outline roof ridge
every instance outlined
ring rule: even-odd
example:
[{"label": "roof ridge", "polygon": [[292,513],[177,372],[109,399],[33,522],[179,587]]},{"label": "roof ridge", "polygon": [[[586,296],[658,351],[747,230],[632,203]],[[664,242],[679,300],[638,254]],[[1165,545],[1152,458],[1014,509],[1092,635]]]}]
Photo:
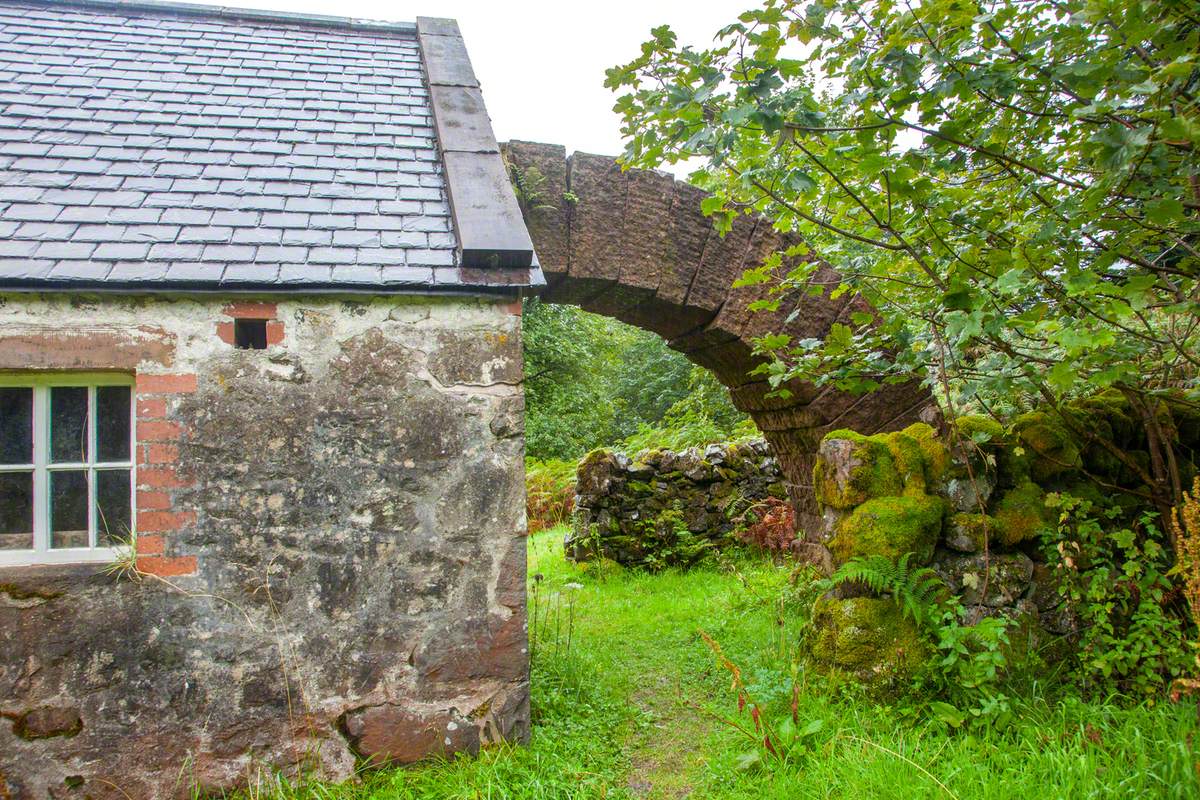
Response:
[{"label": "roof ridge", "polygon": [[57,9],[76,9],[90,11],[101,11],[132,16],[137,14],[175,16],[203,17],[254,22],[283,23],[332,28],[402,34],[415,37],[416,25],[412,22],[374,20],[335,16],[189,3],[173,2],[162,0],[0,0],[0,6],[39,6]]}]

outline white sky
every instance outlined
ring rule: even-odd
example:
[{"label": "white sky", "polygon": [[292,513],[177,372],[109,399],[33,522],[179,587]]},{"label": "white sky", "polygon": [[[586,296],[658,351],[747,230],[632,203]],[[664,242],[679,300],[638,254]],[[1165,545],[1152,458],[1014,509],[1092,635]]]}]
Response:
[{"label": "white sky", "polygon": [[[618,116],[611,110],[616,96],[603,86],[605,69],[633,60],[652,27],[670,23],[681,42],[706,47],[718,30],[755,4],[755,0],[602,0],[598,2],[539,0],[313,0],[230,0],[226,5],[384,20],[413,21],[419,15],[457,18],[499,140],[520,139],[566,145],[567,150],[616,155],[623,149]],[[677,171],[681,178],[686,170],[681,166]]]}]

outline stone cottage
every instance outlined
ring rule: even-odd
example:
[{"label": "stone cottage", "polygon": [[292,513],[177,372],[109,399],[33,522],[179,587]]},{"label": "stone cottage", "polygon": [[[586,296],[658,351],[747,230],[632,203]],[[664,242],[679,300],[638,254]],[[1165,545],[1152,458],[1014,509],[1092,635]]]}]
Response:
[{"label": "stone cottage", "polygon": [[347,777],[360,762],[405,762],[528,735],[520,297],[543,284],[458,28],[450,19],[397,24],[146,2],[3,0],[0,4],[0,798],[178,796],[244,783],[261,770],[315,768],[327,778]]}]

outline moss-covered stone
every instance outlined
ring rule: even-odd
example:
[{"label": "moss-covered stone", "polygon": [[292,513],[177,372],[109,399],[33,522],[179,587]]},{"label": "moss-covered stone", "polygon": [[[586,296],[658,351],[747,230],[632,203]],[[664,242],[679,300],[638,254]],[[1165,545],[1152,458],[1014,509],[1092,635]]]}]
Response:
[{"label": "moss-covered stone", "polygon": [[926,461],[920,443],[915,439],[900,431],[871,437],[884,443],[890,452],[903,487],[903,494],[907,496],[918,496],[926,494],[929,484],[927,477]]},{"label": "moss-covered stone", "polygon": [[919,563],[929,563],[941,532],[946,503],[941,497],[924,495],[920,496],[885,497],[873,498],[856,507],[853,512],[838,522],[835,533],[828,545],[838,564],[857,556],[883,555],[894,559],[911,552]]},{"label": "moss-covered stone", "polygon": [[1063,474],[1077,470],[1082,465],[1080,448],[1074,436],[1060,418],[1044,412],[1030,412],[1016,417],[1010,429],[1017,445],[1025,449],[1029,456],[1029,475],[1034,481],[1043,482]]},{"label": "moss-covered stone", "polygon": [[1053,526],[1053,516],[1045,504],[1045,492],[1040,486],[1028,480],[1004,493],[996,504],[993,514],[998,524],[996,542],[1003,546],[1011,547],[1025,541],[1033,540],[1041,531]]},{"label": "moss-covered stone", "polygon": [[983,440],[990,444],[1001,444],[1005,437],[1005,429],[1000,423],[989,417],[981,415],[963,415],[954,420],[954,425],[958,433],[963,437],[979,443]]},{"label": "moss-covered stone", "polygon": [[978,513],[955,513],[949,519],[945,527],[944,541],[947,547],[963,553],[975,553],[985,550],[996,536],[1000,523],[990,515]]},{"label": "moss-covered stone", "polygon": [[917,442],[925,465],[926,478],[930,485],[938,485],[947,476],[951,469],[951,460],[949,451],[933,427],[924,423],[916,423],[904,429],[901,433]]},{"label": "moss-covered stone", "polygon": [[858,597],[846,599],[823,597],[815,605],[810,653],[817,665],[824,669],[848,674],[869,688],[880,690],[906,685],[931,655],[932,649],[911,619],[904,616],[891,598]]},{"label": "moss-covered stone", "polygon": [[814,490],[819,502],[837,509],[849,509],[875,497],[899,495],[903,490],[903,484],[891,451],[886,443],[874,437],[868,437],[849,430],[839,430],[827,434],[822,441],[814,469]]}]

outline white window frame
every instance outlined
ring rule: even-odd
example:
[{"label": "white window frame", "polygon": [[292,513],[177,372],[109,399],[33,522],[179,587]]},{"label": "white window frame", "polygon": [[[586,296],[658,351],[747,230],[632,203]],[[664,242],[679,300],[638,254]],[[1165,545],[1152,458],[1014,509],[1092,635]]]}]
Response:
[{"label": "white window frame", "polygon": [[[130,518],[131,536],[136,539],[136,492],[137,480],[136,395],[133,376],[119,373],[16,373],[0,375],[0,388],[28,388],[33,390],[33,463],[0,465],[0,472],[33,472],[33,549],[0,550],[0,566],[16,566],[108,562],[126,555],[130,549],[125,546],[98,546],[98,522],[95,503],[97,470],[107,469],[130,469]],[[50,511],[49,476],[53,471],[87,471],[88,489],[88,526],[90,547],[50,549]],[[49,454],[50,438],[50,390],[57,387],[83,387],[88,389],[88,460],[79,462],[51,462]],[[130,390],[130,457],[128,461],[97,462],[95,407],[97,388],[103,386],[128,386]]]}]

